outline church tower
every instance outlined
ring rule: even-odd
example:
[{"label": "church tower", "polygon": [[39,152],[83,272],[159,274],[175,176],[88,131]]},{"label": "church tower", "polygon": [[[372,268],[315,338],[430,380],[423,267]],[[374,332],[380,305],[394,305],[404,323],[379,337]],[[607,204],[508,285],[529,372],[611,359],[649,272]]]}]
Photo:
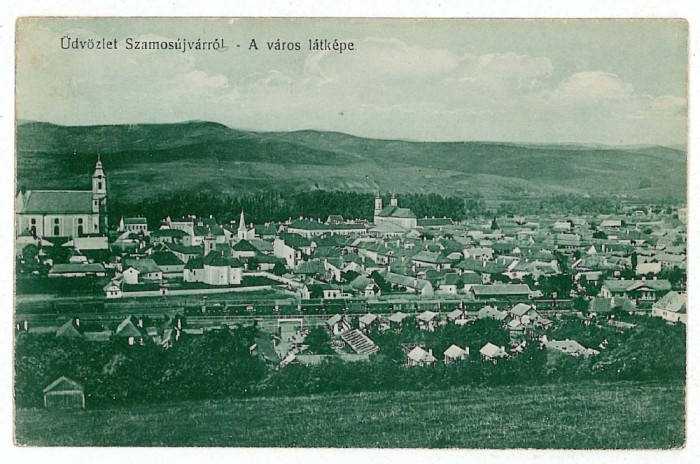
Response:
[{"label": "church tower", "polygon": [[204,256],[206,257],[211,251],[215,251],[216,249],[216,240],[210,229],[209,230],[203,241],[204,243]]},{"label": "church tower", "polygon": [[92,187],[93,199],[92,204],[94,213],[99,215],[99,233],[106,233],[107,227],[107,186],[106,177],[104,172],[102,163],[98,154],[95,170],[92,176]]},{"label": "church tower", "polygon": [[245,223],[244,213],[242,209],[241,213],[238,227],[237,234],[239,240],[247,239],[247,229]]},{"label": "church tower", "polygon": [[375,197],[374,204],[374,214],[375,216],[379,214],[383,208],[382,203],[382,199],[378,193]]},{"label": "church tower", "polygon": [[395,194],[396,193],[392,194],[390,201],[390,205],[398,207],[398,200]]}]

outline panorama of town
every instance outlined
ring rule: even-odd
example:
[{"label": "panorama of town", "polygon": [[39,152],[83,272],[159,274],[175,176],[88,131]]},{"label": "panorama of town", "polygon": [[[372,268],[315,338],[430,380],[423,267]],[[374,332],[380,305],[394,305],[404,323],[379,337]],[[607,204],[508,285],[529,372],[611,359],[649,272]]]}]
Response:
[{"label": "panorama of town", "polygon": [[[231,334],[246,328],[244,354],[275,373],[296,365],[317,366],[330,359],[350,365],[360,362],[373,363],[383,353],[402,369],[426,369],[466,363],[481,369],[512,362],[528,350],[557,354],[580,361],[599,358],[615,334],[634,332],[638,320],[656,320],[682,327],[686,322],[686,208],[677,206],[626,205],[623,214],[582,216],[500,216],[461,221],[445,217],[419,217],[401,203],[401,195],[376,194],[373,221],[331,215],[326,218],[297,218],[279,223],[247,223],[244,210],[234,212],[240,219],[223,224],[214,217],[169,217],[165,211],[160,225],[150,228],[145,217],[109,217],[106,167],[98,157],[92,178],[92,189],[81,191],[23,191],[16,196],[16,301],[15,328],[18,337],[79,340],[88,344],[112,344],[120,350],[156,349],[166,351],[211,333]],[[24,392],[19,384],[18,401],[45,407],[85,407],[91,386],[74,368],[43,372],[32,391]],[[596,328],[598,337],[577,339],[570,327]],[[106,376],[119,363],[114,361],[100,372]]]}]

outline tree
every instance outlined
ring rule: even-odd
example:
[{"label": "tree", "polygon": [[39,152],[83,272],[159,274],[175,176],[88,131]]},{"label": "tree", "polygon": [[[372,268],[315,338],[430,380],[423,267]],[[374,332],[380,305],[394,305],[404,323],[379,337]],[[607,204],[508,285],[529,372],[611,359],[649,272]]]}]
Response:
[{"label": "tree", "polygon": [[285,265],[280,262],[276,262],[273,269],[273,274],[279,276],[284,275],[287,271]]},{"label": "tree", "polygon": [[309,351],[314,354],[328,354],[333,353],[330,344],[330,335],[323,327],[315,326],[310,329],[308,334],[305,339],[305,342],[308,346]]},{"label": "tree", "polygon": [[386,280],[382,277],[380,273],[376,271],[373,271],[370,276],[383,293],[386,292],[391,292],[392,288],[390,283],[386,282]]},{"label": "tree", "polygon": [[310,294],[310,298],[313,299],[319,299],[323,298],[323,288],[319,285],[311,285],[310,287],[309,285]]},{"label": "tree", "polygon": [[638,255],[636,251],[633,251],[631,255],[631,261],[632,269],[637,269],[638,259]]},{"label": "tree", "polygon": [[39,249],[36,245],[32,244],[27,244],[22,250],[22,256],[27,263],[36,261],[39,253]]},{"label": "tree", "polygon": [[491,230],[497,230],[499,228],[496,219],[496,217],[493,217],[491,224]]},{"label": "tree", "polygon": [[541,276],[538,280],[539,288],[544,295],[550,295],[556,292],[559,298],[567,298],[573,286],[573,280],[571,275],[565,274],[557,274],[559,275],[548,276]]}]

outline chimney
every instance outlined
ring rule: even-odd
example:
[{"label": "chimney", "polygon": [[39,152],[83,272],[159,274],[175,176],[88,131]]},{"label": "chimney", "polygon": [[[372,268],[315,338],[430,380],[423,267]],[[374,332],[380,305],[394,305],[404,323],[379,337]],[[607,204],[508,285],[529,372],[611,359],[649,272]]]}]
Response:
[{"label": "chimney", "polygon": [[75,318],[75,325],[78,327],[80,327],[80,320],[79,318]]},{"label": "chimney", "polygon": [[432,356],[433,355],[433,351],[432,349],[428,349],[428,353]]},{"label": "chimney", "polygon": [[137,325],[139,328],[143,328],[143,320],[142,318],[138,318]]},{"label": "chimney", "polygon": [[23,323],[24,329],[26,331],[28,331],[28,320],[25,319]]}]

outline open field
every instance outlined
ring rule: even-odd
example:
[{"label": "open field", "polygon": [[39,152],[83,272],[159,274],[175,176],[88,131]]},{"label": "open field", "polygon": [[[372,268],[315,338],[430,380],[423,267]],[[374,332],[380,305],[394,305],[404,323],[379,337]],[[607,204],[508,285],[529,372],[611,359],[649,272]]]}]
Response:
[{"label": "open field", "polygon": [[17,410],[16,415],[16,440],[18,444],[56,446],[206,446],[261,447],[410,447],[509,448],[594,448],[610,449],[669,448],[684,446],[685,436],[684,385],[677,383],[660,385],[633,382],[530,386],[472,387],[446,391],[370,393],[347,395],[318,395],[290,398],[255,398],[243,400],[201,401],[159,405],[136,405],[126,408],[68,412],[37,410]]}]

